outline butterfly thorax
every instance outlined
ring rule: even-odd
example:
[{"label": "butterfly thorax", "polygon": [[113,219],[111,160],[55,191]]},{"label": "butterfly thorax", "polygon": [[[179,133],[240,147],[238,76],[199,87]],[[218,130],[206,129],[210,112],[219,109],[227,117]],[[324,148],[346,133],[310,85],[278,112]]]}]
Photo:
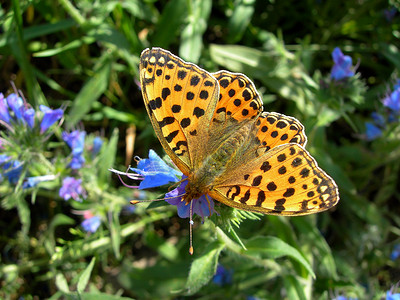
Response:
[{"label": "butterfly thorax", "polygon": [[214,152],[210,153],[197,169],[192,170],[188,178],[188,183],[185,189],[186,192],[183,198],[188,204],[192,199],[196,199],[212,190],[216,182],[218,182],[218,178],[226,172],[226,168],[234,161],[238,154],[238,151],[246,141],[252,131],[255,122],[249,122],[244,125],[238,130],[229,136],[226,137],[217,148]]}]

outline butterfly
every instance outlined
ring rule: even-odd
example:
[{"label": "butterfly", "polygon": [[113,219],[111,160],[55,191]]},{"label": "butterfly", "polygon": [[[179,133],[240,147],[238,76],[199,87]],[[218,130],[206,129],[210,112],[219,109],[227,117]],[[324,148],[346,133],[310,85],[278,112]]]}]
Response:
[{"label": "butterfly", "polygon": [[339,200],[338,188],[334,180],[318,167],[317,163],[304,147],[307,141],[303,126],[297,119],[275,112],[264,112],[262,101],[253,83],[243,74],[224,71],[209,73],[196,65],[185,61],[160,47],[143,50],[140,60],[140,80],[144,102],[153,127],[165,151],[174,163],[187,178],[187,184],[181,200],[189,204],[193,200],[205,195],[226,205],[243,210],[267,214],[289,216],[311,214],[327,210],[337,204]]}]

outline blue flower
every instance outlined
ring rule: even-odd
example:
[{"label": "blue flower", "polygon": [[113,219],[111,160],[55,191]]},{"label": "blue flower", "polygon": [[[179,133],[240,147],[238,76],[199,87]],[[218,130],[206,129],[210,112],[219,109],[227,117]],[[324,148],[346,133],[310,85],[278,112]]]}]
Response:
[{"label": "blue flower", "polygon": [[23,170],[23,164],[17,160],[12,160],[14,161],[10,161],[4,164],[3,169],[5,170],[4,175],[8,180],[11,184],[16,184],[18,181]]},{"label": "blue flower", "polygon": [[9,161],[10,159],[11,161],[11,157],[4,154],[0,154],[0,166]]},{"label": "blue flower", "polygon": [[77,156],[73,156],[68,166],[72,169],[77,170],[75,169],[79,169],[84,165],[85,161],[84,157],[81,155],[75,155]]},{"label": "blue flower", "polygon": [[[140,159],[138,162],[138,168],[130,168],[134,173],[121,172],[113,169],[110,170],[119,176],[124,175],[128,176],[128,178],[136,180],[141,180],[139,186],[129,186],[124,183],[124,185],[133,188],[137,188],[141,189],[157,187],[172,182],[179,182],[178,176],[184,175],[178,170],[176,170],[167,165],[153,150],[149,150],[149,159]],[[177,206],[178,213],[179,217],[184,218],[190,217],[190,205],[193,205],[193,214],[195,213],[203,218],[207,216],[211,216],[215,212],[213,199],[209,197],[207,201],[205,194],[197,199],[192,200],[193,204],[188,204],[184,201],[182,201],[182,196],[186,193],[185,188],[187,184],[186,176],[183,176],[181,184],[175,189],[165,195],[168,200],[166,200],[169,204]]]},{"label": "blue flower", "polygon": [[8,107],[7,102],[2,93],[0,93],[0,119],[8,124],[10,123],[10,119],[11,119],[8,109]]},{"label": "blue flower", "polygon": [[370,122],[366,122],[365,124],[366,128],[366,139],[370,141],[375,139],[381,136],[382,134],[382,130],[374,124]]},{"label": "blue flower", "polygon": [[216,272],[212,280],[214,283],[220,286],[227,285],[232,283],[233,271],[234,270],[229,270],[225,268],[222,265],[218,264]]},{"label": "blue flower", "polygon": [[63,139],[68,145],[72,150],[72,154],[75,155],[73,156],[82,154],[84,149],[84,142],[86,134],[86,132],[84,131],[75,130],[70,133],[64,132],[62,133],[62,137]]},{"label": "blue flower", "polygon": [[22,98],[17,95],[13,93],[9,95],[8,94],[7,99],[8,107],[14,112],[14,116],[17,121],[21,121],[23,123],[26,121],[23,119],[24,105]]},{"label": "blue flower", "polygon": [[374,124],[375,124],[379,127],[381,128],[385,127],[386,123],[384,116],[383,116],[380,114],[376,112],[372,112],[371,114],[372,120],[373,118]]},{"label": "blue flower", "polygon": [[394,294],[393,291],[393,287],[391,290],[387,291],[386,296],[386,300],[400,300],[400,293],[398,293]]},{"label": "blue flower", "polygon": [[391,261],[392,260],[395,260],[400,257],[400,244],[396,244],[398,245],[395,245],[393,250],[390,256]]},{"label": "blue flower", "polygon": [[129,169],[144,177],[143,178],[143,182],[142,180],[139,185],[139,189],[143,189],[156,187],[164,185],[171,182],[178,182],[179,180],[176,176],[182,176],[181,172],[172,168],[165,163],[153,150],[149,150],[149,159],[141,159],[139,160],[137,168],[131,168]]},{"label": "blue flower", "polygon": [[72,177],[67,177],[63,179],[63,183],[62,186],[59,191],[59,196],[65,200],[69,200],[71,198],[77,201],[82,201],[81,196],[84,198],[86,197],[86,192],[81,185],[82,181],[81,179],[76,179]]},{"label": "blue flower", "polygon": [[26,122],[30,128],[32,128],[34,127],[34,123],[35,111],[33,108],[27,108],[23,113],[23,117]]},{"label": "blue flower", "polygon": [[[182,197],[185,193],[185,188],[188,182],[185,178],[187,177],[183,175],[181,184],[175,189],[165,195],[167,199],[168,198],[173,198],[165,201],[169,203],[169,204],[177,206],[178,214],[179,218],[186,218],[190,217],[190,204],[183,201]],[[212,198],[208,196],[208,201],[206,197],[207,196],[203,195],[201,197],[192,200],[193,202],[193,214],[195,213],[200,216],[201,216],[204,221],[204,217],[210,216],[215,213],[214,206],[214,202]]]},{"label": "blue flower", "polygon": [[333,51],[332,53],[332,57],[334,62],[334,66],[332,67],[331,74],[331,78],[335,79],[336,80],[340,80],[345,78],[354,76],[354,71],[350,68],[352,68],[352,59],[350,56],[344,55],[340,49],[340,48],[336,47]]},{"label": "blue flower", "polygon": [[397,114],[400,114],[400,88],[398,84],[396,84],[393,92],[382,100],[385,107],[387,107]]},{"label": "blue flower", "polygon": [[103,140],[99,137],[95,137],[93,141],[92,155],[94,156],[97,155],[101,148],[103,144]]},{"label": "blue flower", "polygon": [[92,217],[85,219],[81,224],[81,225],[85,231],[93,233],[97,231],[97,230],[101,224],[101,220],[99,216],[92,216]]},{"label": "blue flower", "polygon": [[52,125],[63,117],[64,111],[61,109],[57,109],[53,110],[48,107],[44,105],[40,105],[39,108],[44,114],[40,127],[41,127],[40,133],[42,133],[46,131]]},{"label": "blue flower", "polygon": [[384,11],[384,15],[387,21],[390,22],[392,21],[397,12],[397,11],[396,7],[393,7],[389,9],[385,9]]},{"label": "blue flower", "polygon": [[27,177],[24,182],[23,185],[23,189],[32,188],[34,187],[41,182],[50,181],[56,179],[56,176],[54,175],[42,175],[44,176]]},{"label": "blue flower", "polygon": [[72,159],[69,165],[72,169],[77,169],[81,168],[84,164],[85,160],[83,156],[84,147],[84,144],[86,133],[87,132],[83,131],[76,130],[70,133],[64,132],[63,131],[62,136],[63,140],[68,144],[72,151]]}]

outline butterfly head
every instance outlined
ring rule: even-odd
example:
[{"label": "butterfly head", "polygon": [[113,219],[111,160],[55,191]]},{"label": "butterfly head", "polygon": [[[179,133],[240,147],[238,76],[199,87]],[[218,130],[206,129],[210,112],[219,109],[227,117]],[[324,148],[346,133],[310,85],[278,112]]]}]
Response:
[{"label": "butterfly head", "polygon": [[194,180],[190,180],[190,178],[188,178],[188,180],[187,184],[185,188],[185,193],[182,197],[182,200],[186,202],[186,204],[189,204],[193,199],[197,199],[199,198],[207,192],[207,188],[199,183],[199,182]]}]

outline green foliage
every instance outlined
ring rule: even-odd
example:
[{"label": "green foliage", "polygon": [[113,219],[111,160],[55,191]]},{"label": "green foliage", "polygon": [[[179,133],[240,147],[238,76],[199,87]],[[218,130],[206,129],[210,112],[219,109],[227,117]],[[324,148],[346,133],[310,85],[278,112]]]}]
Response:
[{"label": "green foliage", "polygon": [[[29,135],[18,127],[6,148],[13,151],[15,158],[26,163],[17,184],[9,184],[4,178],[0,180],[1,222],[0,298],[9,299],[168,299],[193,298],[216,299],[245,299],[252,296],[262,299],[332,299],[340,295],[361,299],[382,299],[387,291],[400,281],[399,259],[390,259],[394,246],[400,244],[400,195],[399,191],[400,131],[398,115],[383,127],[381,136],[367,141],[365,122],[372,122],[371,113],[390,114],[380,101],[391,92],[400,72],[400,21],[399,4],[395,1],[281,1],[237,0],[219,1],[183,0],[161,1],[13,0],[0,5],[0,66],[2,77],[0,92],[7,96],[12,91],[10,80],[36,110],[40,104],[65,108],[65,130],[84,129],[88,132],[87,144],[91,144],[95,135],[101,135],[105,141],[99,154],[76,173],[66,169],[66,160],[59,157],[69,149],[62,141],[60,127],[51,136]],[[108,168],[125,170],[134,155],[146,157],[150,148],[161,154],[162,148],[156,139],[145,109],[138,83],[138,66],[140,54],[145,47],[161,47],[212,72],[222,69],[243,73],[252,80],[263,97],[265,111],[275,111],[296,117],[305,125],[308,138],[307,148],[321,166],[338,183],[341,200],[335,209],[314,216],[286,218],[242,212],[216,204],[218,214],[204,221],[194,219],[194,256],[189,256],[189,221],[177,217],[175,207],[138,204],[132,214],[126,208],[130,200],[140,198],[138,191],[124,187]],[[331,79],[332,50],[339,46],[344,54],[351,56],[357,68],[353,77],[337,81]],[[87,195],[85,201],[64,200],[59,196],[60,180],[71,172],[83,180]],[[85,232],[80,225],[83,211],[91,211],[100,217],[101,225],[95,233]],[[28,174],[32,176],[53,174],[58,178],[29,189],[21,188]],[[232,271],[232,278],[222,285],[212,279],[219,264]],[[146,193],[146,199],[162,198],[167,189],[156,189]],[[1,122],[0,143],[8,131]],[[387,20],[384,14],[392,9],[395,15]]]}]

